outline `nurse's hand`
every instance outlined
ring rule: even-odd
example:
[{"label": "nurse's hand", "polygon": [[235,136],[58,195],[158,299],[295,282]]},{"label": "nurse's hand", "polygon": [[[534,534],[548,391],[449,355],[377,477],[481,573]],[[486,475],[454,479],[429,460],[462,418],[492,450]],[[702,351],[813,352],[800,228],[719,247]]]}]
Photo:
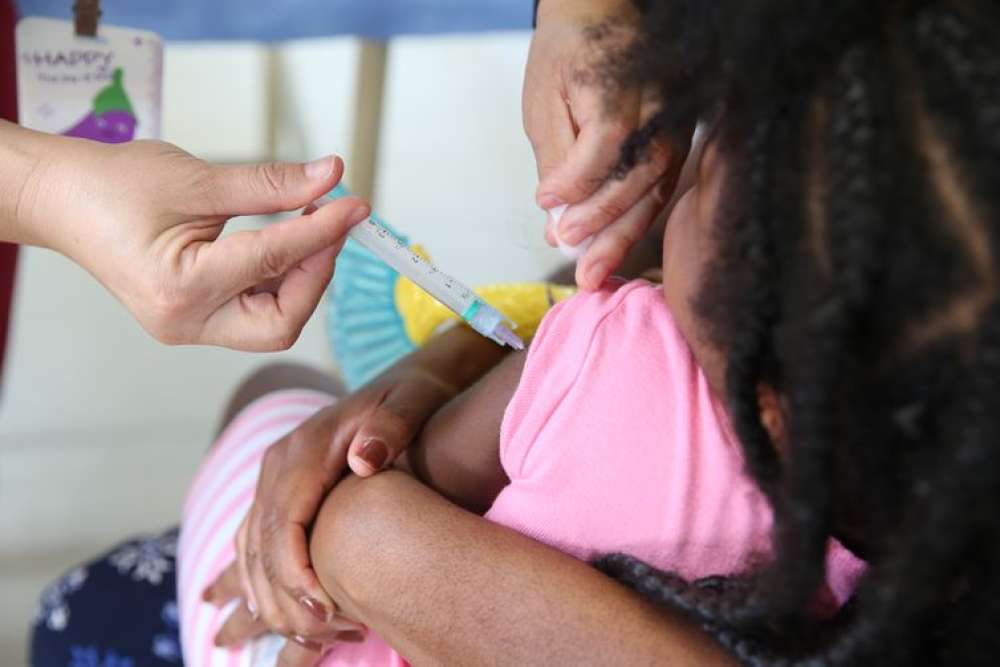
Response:
[{"label": "nurse's hand", "polygon": [[635,38],[638,16],[630,0],[541,0],[525,77],[523,100],[524,125],[535,152],[540,181],[536,196],[537,204],[547,212],[562,206],[569,207],[559,221],[551,219],[547,239],[555,245],[555,226],[560,240],[572,247],[590,238],[592,242],[578,263],[576,278],[581,288],[596,289],[619,267],[630,249],[641,239],[669,201],[688,147],[654,143],[648,158],[621,179],[611,176],[626,139],[648,121],[657,108],[653,100],[635,88],[608,89],[607,83],[616,77],[607,75],[610,58]]},{"label": "nurse's hand", "polygon": [[270,225],[258,231],[243,231],[219,238],[231,216],[269,214],[303,208],[330,190],[343,175],[343,162],[331,156],[309,164],[276,163],[239,166],[213,166],[165,142],[141,141],[112,146],[83,140],[36,136],[28,139],[43,145],[18,197],[19,240],[53,248],[79,263],[109,289],[156,339],[169,344],[209,344],[250,351],[272,351],[291,347],[316,307],[332,275],[337,254],[351,226],[365,218],[370,209],[362,200],[348,197],[311,213]]}]

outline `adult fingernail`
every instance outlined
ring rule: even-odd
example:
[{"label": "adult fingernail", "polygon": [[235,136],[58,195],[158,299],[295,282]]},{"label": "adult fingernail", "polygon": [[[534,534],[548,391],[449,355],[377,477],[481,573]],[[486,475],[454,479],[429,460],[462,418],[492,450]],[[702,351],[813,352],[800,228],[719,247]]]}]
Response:
[{"label": "adult fingernail", "polygon": [[299,599],[300,604],[308,610],[315,618],[324,623],[329,623],[329,614],[325,606],[317,600],[309,596],[304,596]]},{"label": "adult fingernail", "polygon": [[202,601],[208,603],[212,602],[214,595],[214,589],[210,586],[203,590],[202,597]]},{"label": "adult fingernail", "polygon": [[382,440],[375,438],[370,438],[363,446],[360,452],[360,456],[373,470],[378,471],[384,466],[388,457],[388,447]]},{"label": "adult fingernail", "polygon": [[370,215],[370,207],[362,205],[358,207],[353,210],[349,218],[350,224],[355,224],[360,222]]},{"label": "adult fingernail", "polygon": [[538,202],[540,207],[544,210],[548,210],[565,205],[565,203],[557,196],[553,194],[547,194],[539,197]]},{"label": "adult fingernail", "polygon": [[607,263],[598,262],[586,272],[586,278],[587,286],[593,289],[599,288],[607,278],[610,272]]},{"label": "adult fingernail", "polygon": [[245,602],[246,607],[253,621],[259,620],[259,613],[253,601],[248,598]]},{"label": "adult fingernail", "polygon": [[589,237],[589,232],[581,225],[569,225],[566,229],[560,231],[558,235],[564,243],[570,246],[574,246],[578,245],[584,241]]},{"label": "adult fingernail", "polygon": [[551,231],[554,237],[559,238],[559,228],[562,220],[569,207],[566,205],[561,205],[548,210],[547,231]]},{"label": "adult fingernail", "polygon": [[338,617],[331,623],[337,630],[338,634],[346,632],[355,632],[364,633],[368,632],[367,626],[359,622],[350,621],[342,617]]},{"label": "adult fingernail", "polygon": [[312,180],[321,180],[327,178],[333,170],[334,159],[331,155],[306,164],[304,170],[306,177]]},{"label": "adult fingernail", "polygon": [[322,644],[308,639],[301,635],[295,634],[289,637],[290,640],[308,650],[317,652],[322,650]]}]

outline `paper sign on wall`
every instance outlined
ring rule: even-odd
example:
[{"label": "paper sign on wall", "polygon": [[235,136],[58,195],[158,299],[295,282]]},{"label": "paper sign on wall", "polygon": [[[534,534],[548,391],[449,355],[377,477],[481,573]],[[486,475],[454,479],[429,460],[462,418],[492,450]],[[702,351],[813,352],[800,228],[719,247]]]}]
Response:
[{"label": "paper sign on wall", "polygon": [[27,17],[17,24],[16,34],[18,99],[21,124],[26,127],[55,134],[91,139],[108,143],[118,143],[143,138],[161,138],[163,42],[155,33],[105,25],[100,25],[96,37],[76,36],[72,22],[49,18]]}]

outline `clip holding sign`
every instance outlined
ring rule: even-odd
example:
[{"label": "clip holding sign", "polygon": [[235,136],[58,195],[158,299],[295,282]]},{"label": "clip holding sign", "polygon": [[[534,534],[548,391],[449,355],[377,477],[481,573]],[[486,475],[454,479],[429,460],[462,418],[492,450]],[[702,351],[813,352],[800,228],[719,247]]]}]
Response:
[{"label": "clip holding sign", "polygon": [[75,31],[76,36],[83,37],[96,37],[98,23],[102,13],[100,7],[100,0],[76,0],[73,6],[74,15]]}]

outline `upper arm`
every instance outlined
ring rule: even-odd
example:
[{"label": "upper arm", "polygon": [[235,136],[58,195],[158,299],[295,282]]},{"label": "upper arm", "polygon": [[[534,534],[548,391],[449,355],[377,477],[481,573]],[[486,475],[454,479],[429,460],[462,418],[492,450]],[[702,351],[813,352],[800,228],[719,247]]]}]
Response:
[{"label": "upper arm", "polygon": [[334,489],[321,510],[312,539],[313,561],[322,583],[345,613],[369,626],[413,664],[516,665],[586,664],[729,665],[735,662],[701,630],[677,616],[661,610],[584,563],[518,533],[460,509],[406,475],[388,471],[368,480],[348,478]]},{"label": "upper arm", "polygon": [[499,450],[501,425],[505,411],[519,383],[526,353],[520,352],[509,355],[480,380],[440,409],[424,428],[416,442],[410,445],[401,459],[400,466],[449,499],[467,509],[481,513],[486,511],[509,481],[501,463]]}]

